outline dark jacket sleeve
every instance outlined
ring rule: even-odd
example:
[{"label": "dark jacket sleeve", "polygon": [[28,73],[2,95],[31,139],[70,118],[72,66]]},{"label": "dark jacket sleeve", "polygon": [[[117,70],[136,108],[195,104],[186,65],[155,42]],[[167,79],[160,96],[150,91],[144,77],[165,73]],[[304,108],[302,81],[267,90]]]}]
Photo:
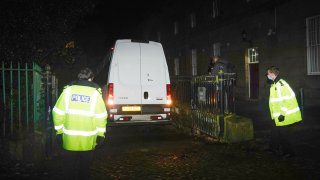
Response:
[{"label": "dark jacket sleeve", "polygon": [[219,62],[215,64],[211,70],[211,75],[218,75],[219,71],[222,70],[224,72],[226,72],[226,64]]}]

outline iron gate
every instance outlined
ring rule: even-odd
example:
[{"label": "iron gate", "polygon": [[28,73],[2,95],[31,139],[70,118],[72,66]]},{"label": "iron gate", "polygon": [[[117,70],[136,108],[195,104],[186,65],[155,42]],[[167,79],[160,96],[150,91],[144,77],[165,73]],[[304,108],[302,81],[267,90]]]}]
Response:
[{"label": "iron gate", "polygon": [[224,132],[224,121],[225,115],[235,113],[235,101],[234,88],[236,81],[236,73],[221,73],[217,76],[204,76],[182,77],[178,77],[172,78],[173,90],[173,100],[180,103],[189,104],[190,106],[192,118],[192,124],[193,130],[199,131],[207,134],[214,137],[222,137]]}]

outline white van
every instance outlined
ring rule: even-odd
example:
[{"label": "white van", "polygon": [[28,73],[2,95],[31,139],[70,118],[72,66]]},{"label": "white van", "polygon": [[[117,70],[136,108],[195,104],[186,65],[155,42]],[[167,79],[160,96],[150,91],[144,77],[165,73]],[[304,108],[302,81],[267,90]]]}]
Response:
[{"label": "white van", "polygon": [[109,116],[107,120],[118,124],[122,123],[124,124],[157,123],[161,124],[170,121],[171,103],[172,105],[169,73],[164,52],[161,44],[159,43],[150,41],[145,42],[126,39],[124,40],[117,40],[114,47],[109,68],[108,80],[106,88],[105,102],[107,107]]}]

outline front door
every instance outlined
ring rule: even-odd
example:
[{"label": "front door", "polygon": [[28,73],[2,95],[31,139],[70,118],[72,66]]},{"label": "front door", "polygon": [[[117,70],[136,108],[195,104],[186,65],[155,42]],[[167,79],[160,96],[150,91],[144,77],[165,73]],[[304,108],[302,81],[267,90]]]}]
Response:
[{"label": "front door", "polygon": [[258,99],[259,95],[259,64],[257,63],[253,63],[249,64],[250,81],[249,84],[249,98],[252,99]]}]

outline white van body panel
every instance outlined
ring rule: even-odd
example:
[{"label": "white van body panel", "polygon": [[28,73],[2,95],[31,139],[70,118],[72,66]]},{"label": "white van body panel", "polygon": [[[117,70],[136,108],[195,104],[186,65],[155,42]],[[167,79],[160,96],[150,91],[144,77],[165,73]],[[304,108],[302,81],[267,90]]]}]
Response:
[{"label": "white van body panel", "polygon": [[166,104],[166,84],[170,83],[166,77],[166,72],[167,68],[166,61],[162,48],[156,46],[159,44],[141,44],[141,81],[142,93],[149,92],[149,98],[147,99],[142,98],[142,104]]},{"label": "white van body panel", "polygon": [[[153,122],[150,118],[152,116],[161,116],[163,120],[168,119],[166,112],[168,112],[167,97],[167,84],[170,84],[169,74],[165,56],[162,46],[160,43],[149,41],[148,43],[142,42],[134,42],[130,40],[117,40],[115,44],[109,69],[108,84],[113,83],[114,91],[113,89],[114,105],[106,108],[114,113],[114,122],[120,122],[122,116],[131,116],[131,121],[127,121],[130,123],[135,121],[144,122],[148,121]],[[133,112],[131,115],[130,112],[122,112],[121,109],[124,106],[141,106],[141,112]]]},{"label": "white van body panel", "polygon": [[110,68],[110,74],[114,74],[109,78],[108,82],[113,82],[115,91],[114,92],[114,104],[141,104],[141,87],[140,83],[141,79],[140,72],[140,48],[138,43],[133,44],[126,42],[121,43],[117,43],[115,47],[112,62]]}]

